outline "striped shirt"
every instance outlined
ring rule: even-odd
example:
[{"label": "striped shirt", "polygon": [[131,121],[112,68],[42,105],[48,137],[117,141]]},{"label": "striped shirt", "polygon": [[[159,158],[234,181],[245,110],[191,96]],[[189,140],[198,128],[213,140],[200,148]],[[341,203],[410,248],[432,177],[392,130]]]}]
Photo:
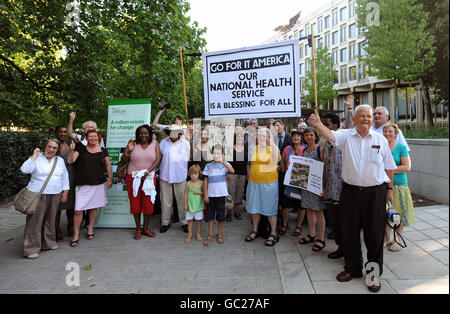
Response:
[{"label": "striped shirt", "polygon": [[208,178],[208,197],[224,197],[228,195],[228,191],[226,181],[226,176],[228,172],[227,168],[221,163],[210,162],[206,165],[204,170],[203,175]]}]

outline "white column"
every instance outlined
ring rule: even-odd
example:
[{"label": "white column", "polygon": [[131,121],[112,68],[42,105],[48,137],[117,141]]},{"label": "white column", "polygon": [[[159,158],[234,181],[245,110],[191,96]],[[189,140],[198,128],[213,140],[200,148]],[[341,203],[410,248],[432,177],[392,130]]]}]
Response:
[{"label": "white column", "polygon": [[370,105],[373,109],[374,105],[374,91],[369,91],[368,94],[368,105]]},{"label": "white column", "polygon": [[394,103],[395,103],[395,88],[391,88],[390,91],[390,104],[389,108],[390,116],[390,120],[392,123],[396,123],[396,115]]},{"label": "white column", "polygon": [[419,122],[423,122],[423,101],[422,88],[419,84],[416,88],[416,121]]}]

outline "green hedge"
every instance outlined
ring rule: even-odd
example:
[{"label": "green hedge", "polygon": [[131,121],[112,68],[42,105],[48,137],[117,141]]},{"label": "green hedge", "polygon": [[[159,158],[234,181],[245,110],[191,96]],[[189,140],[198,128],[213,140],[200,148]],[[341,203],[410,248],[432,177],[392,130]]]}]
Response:
[{"label": "green hedge", "polygon": [[405,124],[399,124],[399,126],[403,132],[405,138],[418,139],[449,139],[449,126],[448,122],[439,122],[432,126],[430,126],[424,123],[415,123],[407,125]]},{"label": "green hedge", "polygon": [[39,147],[41,150],[45,144],[46,140],[52,137],[52,134],[33,132],[6,132],[0,131],[0,200],[15,194],[29,182],[30,175],[25,175],[21,173],[20,168],[24,161],[31,156],[35,148]]}]

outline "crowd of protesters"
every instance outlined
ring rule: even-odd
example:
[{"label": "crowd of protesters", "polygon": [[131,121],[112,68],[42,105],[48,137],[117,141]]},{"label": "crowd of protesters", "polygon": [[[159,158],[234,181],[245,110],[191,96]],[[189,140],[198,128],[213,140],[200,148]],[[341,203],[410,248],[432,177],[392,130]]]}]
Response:
[{"label": "crowd of protesters", "polygon": [[[282,120],[271,120],[262,128],[256,119],[246,120],[243,125],[234,126],[233,142],[228,145],[211,144],[208,124],[203,125],[197,137],[191,128],[183,128],[183,119],[177,115],[172,125],[161,125],[157,122],[165,110],[161,108],[152,126],[146,125],[138,126],[134,139],[129,139],[120,161],[127,166],[123,179],[129,196],[130,212],[137,224],[132,238],[139,240],[142,236],[153,237],[158,235],[148,227],[158,198],[161,212],[160,234],[167,232],[177,217],[186,236],[183,241],[189,244],[194,237],[194,224],[196,228],[195,240],[208,247],[215,236],[217,244],[225,244],[226,228],[224,221],[241,220],[244,209],[251,217],[251,225],[243,240],[249,242],[264,236],[266,246],[273,246],[290,230],[288,225],[290,212],[298,215],[292,235],[303,245],[311,244],[313,251],[318,252],[326,248],[326,238],[335,240],[338,249],[327,256],[332,259],[345,257],[345,270],[336,277],[342,282],[363,276],[360,230],[363,229],[368,261],[378,263],[381,274],[383,263],[383,243],[386,221],[386,204],[388,200],[402,216],[400,235],[404,227],[414,223],[414,212],[406,175],[411,167],[407,144],[397,125],[388,123],[389,116],[384,107],[373,109],[367,105],[359,105],[353,113],[353,96],[346,98],[348,114],[342,127],[340,116],[329,112],[321,118],[315,111],[308,119],[300,118],[298,125],[288,127]],[[106,188],[111,188],[113,181],[113,170],[104,142],[93,120],[82,123],[83,135],[75,134],[73,128],[76,113],[70,113],[68,125],[55,127],[55,138],[50,139],[42,152],[37,148],[29,159],[24,162],[21,171],[32,175],[27,189],[38,192],[48,180],[35,214],[27,216],[24,245],[24,256],[32,259],[39,258],[40,251],[55,250],[64,239],[60,224],[61,212],[65,209],[67,217],[67,230],[72,248],[80,245],[80,229],[84,219],[87,228],[86,239],[93,240],[95,236],[94,227],[99,208],[107,204]],[[296,189],[283,184],[292,156],[300,156],[323,162],[323,192],[319,195],[304,189]],[[381,283],[374,281],[368,284],[369,291],[378,292]],[[201,229],[203,219],[207,224],[207,235],[203,240]],[[396,243],[389,245],[389,251],[396,252],[402,248]],[[162,131],[163,138],[159,143],[154,135]],[[226,158],[226,148],[230,148],[232,158]],[[306,218],[309,232],[302,230]],[[326,224],[332,231],[326,236]],[[212,230],[217,221],[217,233]]]}]

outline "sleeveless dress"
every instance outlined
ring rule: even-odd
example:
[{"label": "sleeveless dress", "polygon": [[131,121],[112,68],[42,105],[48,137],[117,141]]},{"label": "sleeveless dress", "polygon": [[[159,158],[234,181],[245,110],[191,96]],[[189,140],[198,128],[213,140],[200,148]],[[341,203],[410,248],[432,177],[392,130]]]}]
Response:
[{"label": "sleeveless dress", "polygon": [[[322,197],[306,190],[302,189],[301,192],[301,207],[304,208],[313,210],[317,211],[322,210],[324,209],[325,205],[324,201]],[[304,157],[320,161],[320,155],[318,155],[318,149],[316,148],[311,152],[307,152],[306,148],[303,152],[303,157]]]},{"label": "sleeveless dress", "polygon": [[196,191],[202,191],[202,186],[195,188],[188,184],[188,190],[187,199],[189,212],[193,213],[203,211],[204,209],[204,203],[203,196],[195,194],[193,193]]}]

